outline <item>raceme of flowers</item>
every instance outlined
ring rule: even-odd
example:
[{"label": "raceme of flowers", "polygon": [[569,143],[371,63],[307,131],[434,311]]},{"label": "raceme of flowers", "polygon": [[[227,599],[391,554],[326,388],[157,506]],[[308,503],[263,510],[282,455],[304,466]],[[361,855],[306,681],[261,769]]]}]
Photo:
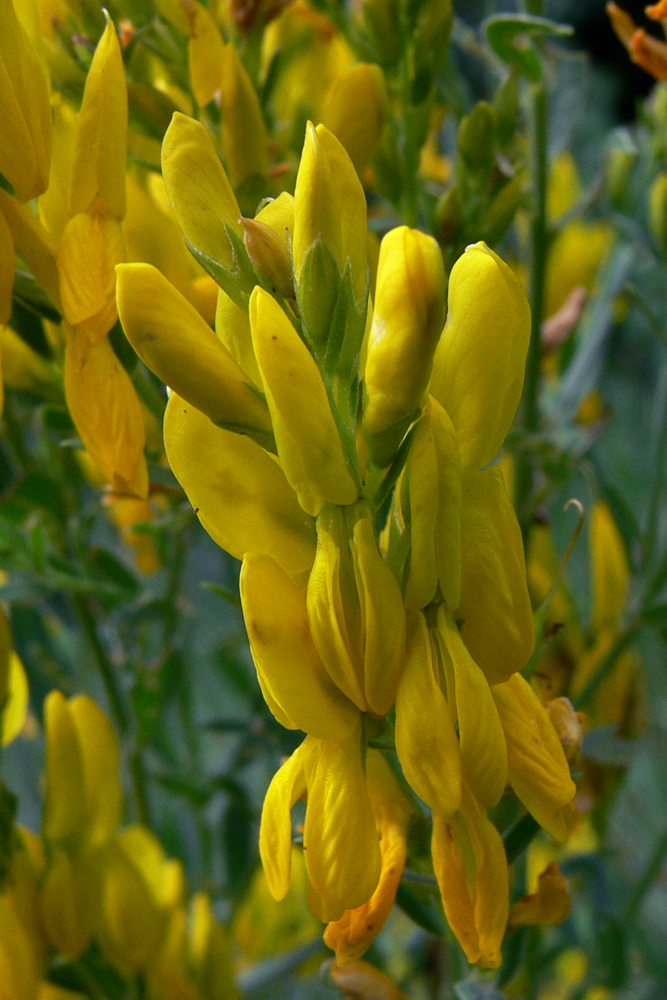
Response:
[{"label": "raceme of flowers", "polygon": [[[259,846],[272,895],[280,900],[289,890],[293,835],[291,811],[299,798],[307,798],[303,838],[310,910],[328,924],[325,937],[341,964],[361,955],[382,927],[393,902],[405,862],[411,817],[431,811],[433,863],[449,922],[471,963],[497,968],[509,910],[508,868],[501,837],[487,814],[509,785],[541,825],[558,840],[566,839],[575,789],[558,735],[546,711],[520,672],[532,656],[534,633],[520,530],[495,459],[511,426],[521,393],[530,326],[529,308],[520,283],[505,263],[482,242],[469,247],[450,272],[448,294],[440,250],[432,238],[402,225],[386,234],[381,245],[374,302],[370,302],[366,198],[347,150],[324,125],[308,125],[294,193],[263,201],[254,219],[244,217],[205,126],[176,113],[162,143],[162,170],[170,202],[193,254],[219,285],[214,332],[188,300],[150,263],[121,264],[117,269],[117,307],[126,335],[146,365],[171,388],[163,433],[169,462],[204,527],[218,544],[242,561],[241,598],[255,666],[265,700],[281,725],[308,735],[274,777],[264,803]],[[394,740],[402,774],[374,744],[377,733]]]}]

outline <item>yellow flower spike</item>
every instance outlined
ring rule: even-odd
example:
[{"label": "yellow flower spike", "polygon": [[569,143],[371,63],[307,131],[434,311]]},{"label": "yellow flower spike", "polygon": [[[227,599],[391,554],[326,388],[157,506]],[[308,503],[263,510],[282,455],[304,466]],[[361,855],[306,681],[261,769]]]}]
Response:
[{"label": "yellow flower spike", "polygon": [[461,621],[461,636],[473,659],[483,670],[491,684],[503,682],[514,672],[525,667],[533,651],[535,640],[535,626],[527,586],[523,544],[515,512],[506,494],[502,473],[497,466],[477,474],[464,483],[462,498],[461,559],[461,600],[454,618]]},{"label": "yellow flower spike", "polygon": [[459,808],[461,796],[461,765],[458,741],[446,699],[437,681],[428,629],[424,616],[418,611],[407,616],[407,655],[405,668],[397,691],[395,739],[397,751],[406,779],[419,797],[433,810],[449,816]]},{"label": "yellow flower spike", "polygon": [[290,729],[298,728],[316,737],[333,740],[346,739],[360,720],[358,710],[332,682],[324,667],[311,637],[306,606],[306,594],[271,557],[258,554],[245,554],[241,572],[240,587],[244,616],[252,653],[261,687],[267,702],[281,724]]},{"label": "yellow flower spike", "polygon": [[13,291],[16,261],[16,257],[12,233],[4,216],[0,209],[0,323],[6,323],[11,316],[13,307]]},{"label": "yellow flower spike", "polygon": [[315,361],[287,316],[269,293],[256,285],[250,300],[250,320],[253,344],[269,407],[280,461],[288,481],[295,491],[304,510],[315,517],[325,502],[344,505],[353,503],[357,499],[358,491],[346,464],[342,445],[322,378]]},{"label": "yellow flower spike", "polygon": [[192,898],[190,909],[190,957],[194,970],[194,978],[199,991],[204,1000],[218,1000],[223,997],[227,1000],[236,1000],[239,995],[234,982],[230,942],[226,932],[214,916],[209,898],[203,893],[198,893]]},{"label": "yellow flower spike", "polygon": [[[184,489],[204,528],[219,545],[239,560],[250,550],[271,556],[291,576],[309,570],[315,554],[314,524],[301,508],[278,463],[249,438],[217,427],[203,414],[172,392],[165,414],[164,433],[166,451],[171,468]],[[206,462],[201,461],[201,454],[207,455]]]},{"label": "yellow flower spike", "polygon": [[452,418],[460,445],[462,474],[466,476],[487,465],[497,454],[512,423],[522,390],[526,355],[530,334],[530,310],[525,293],[518,279],[504,262],[482,242],[468,247],[453,267],[449,282],[447,322],[435,355],[430,390]]},{"label": "yellow flower spike", "polygon": [[107,214],[121,220],[126,211],[125,186],[127,147],[128,104],[126,80],[119,40],[113,23],[105,10],[106,28],[97,46],[87,77],[83,98],[76,125],[69,198],[70,216],[93,209],[96,214]]},{"label": "yellow flower spike", "polygon": [[229,42],[225,47],[221,67],[220,101],[222,146],[232,186],[237,189],[252,178],[264,178],[268,174],[267,135],[258,95],[247,73],[233,44]]},{"label": "yellow flower spike", "polygon": [[226,173],[218,156],[209,133],[201,123],[177,111],[166,131],[162,146],[162,167],[164,180],[172,207],[184,234],[192,245],[229,270],[234,271],[236,266],[233,248],[224,225],[241,236],[240,209]]},{"label": "yellow flower spike", "polygon": [[565,841],[568,837],[570,814],[568,808],[576,791],[560,740],[546,710],[541,704],[529,683],[517,672],[508,682],[492,687],[492,693],[497,705],[507,744],[510,784],[519,798],[541,826],[558,841]]},{"label": "yellow flower spike", "polygon": [[123,975],[133,975],[146,970],[158,954],[167,929],[167,915],[159,908],[141,871],[125,850],[119,841],[111,843],[105,850],[99,913],[98,938],[102,952],[109,962]]},{"label": "yellow flower spike", "polygon": [[29,690],[26,672],[21,660],[16,652],[11,651],[9,659],[7,686],[7,697],[4,707],[0,709],[0,732],[1,736],[0,745],[7,746],[21,733],[25,724],[28,712],[29,700]]},{"label": "yellow flower spike", "polygon": [[505,737],[496,706],[486,677],[470,655],[462,639],[451,612],[441,605],[438,612],[437,632],[453,665],[462,772],[475,797],[483,807],[492,807],[498,803],[505,789],[508,770]]},{"label": "yellow flower spike", "polygon": [[369,900],[359,908],[347,911],[340,920],[329,923],[324,934],[325,943],[336,952],[336,962],[341,966],[361,957],[381,930],[392,909],[407,856],[407,828],[413,813],[412,804],[400,787],[389,766],[378,750],[369,749],[366,758],[366,780],[375,818],[376,827],[380,835],[381,873],[377,888]]},{"label": "yellow flower spike", "polygon": [[305,763],[308,797],[304,833],[304,851],[309,880],[319,903],[315,915],[325,922],[340,919],[346,910],[356,908],[370,899],[378,884],[381,868],[381,855],[372,806],[367,790],[361,751],[361,724],[347,738],[337,741],[321,740],[318,754],[308,758]]},{"label": "yellow flower spike", "polygon": [[180,0],[180,5],[187,19],[189,40],[188,45],[188,59],[191,90],[199,107],[205,107],[220,89],[222,65],[224,60],[225,44],[219,29],[209,10],[195,0]]},{"label": "yellow flower spike", "polygon": [[556,926],[564,922],[570,915],[571,897],[569,882],[563,877],[556,863],[551,862],[539,876],[537,893],[522,897],[512,906],[509,917],[510,928],[535,925],[546,926]]},{"label": "yellow flower spike", "polygon": [[81,212],[70,219],[65,228],[57,257],[62,305],[66,318],[71,325],[84,324],[91,344],[98,344],[115,322],[118,315],[115,300],[116,279],[115,266],[125,260],[125,249],[121,225],[118,219],[111,216]]},{"label": "yellow flower spike", "polygon": [[329,93],[321,115],[321,122],[340,140],[358,173],[361,177],[372,161],[378,147],[388,113],[388,97],[386,84],[383,73],[379,66],[367,63],[358,63],[348,69],[336,79]]},{"label": "yellow flower spike", "polygon": [[4,894],[0,899],[0,1000],[35,1000],[41,971],[32,942],[25,927],[14,910],[8,897]]},{"label": "yellow flower spike", "polygon": [[4,215],[11,231],[16,249],[22,255],[39,284],[57,308],[61,308],[59,275],[57,265],[57,244],[54,238],[42,225],[29,206],[20,204],[5,191],[0,190],[0,215]]},{"label": "yellow flower spike", "polygon": [[[318,291],[323,278],[312,263],[312,253],[319,244],[331,254],[340,278],[349,265],[356,304],[359,311],[364,308],[368,284],[366,198],[357,174],[347,152],[337,138],[322,125],[315,126],[309,122],[296,181],[293,256],[298,298],[302,315],[310,297]],[[306,274],[307,264],[311,272],[310,276]]]},{"label": "yellow flower spike", "polygon": [[99,890],[99,872],[94,862],[85,857],[71,857],[65,850],[56,849],[51,857],[41,893],[41,911],[43,924],[51,945],[67,959],[73,960],[79,957],[90,945],[95,928]]},{"label": "yellow flower spike", "polygon": [[46,790],[42,829],[45,840],[53,845],[80,838],[85,827],[87,811],[84,764],[77,730],[67,702],[59,691],[53,690],[47,697],[44,704],[44,722],[46,742]]},{"label": "yellow flower spike", "polygon": [[624,608],[629,586],[630,569],[622,538],[607,503],[597,502],[591,512],[589,532],[589,545],[591,557],[592,592],[593,601],[592,624],[596,632],[618,628]]},{"label": "yellow flower spike", "polygon": [[291,809],[307,790],[305,765],[311,755],[319,753],[320,741],[308,736],[304,741],[282,765],[271,781],[264,799],[259,836],[259,848],[264,870],[272,897],[278,902],[285,898],[290,889],[292,849],[292,832]]},{"label": "yellow flower spike", "polygon": [[268,278],[274,290],[287,299],[294,299],[294,288],[291,257],[284,242],[271,226],[257,219],[245,219],[241,220],[244,228],[244,242],[251,260]]},{"label": "yellow flower spike", "polygon": [[3,110],[3,123],[0,135],[0,171],[12,185],[18,199],[25,202],[41,194],[48,186],[52,130],[52,124],[48,78],[38,51],[17,16],[12,0],[5,0],[0,7],[0,106]]},{"label": "yellow flower spike", "polygon": [[[402,225],[390,231],[381,242],[373,317],[364,378],[365,392],[364,427],[371,456],[381,465],[388,465],[403,435],[425,401],[434,355],[444,322],[445,290],[445,272],[440,249],[434,238]],[[382,433],[388,440],[375,440]]]},{"label": "yellow flower spike", "polygon": [[83,337],[68,329],[65,359],[65,389],[69,410],[85,447],[104,476],[116,492],[144,497],[148,495],[148,472],[144,455],[145,431],[140,402],[128,374],[120,363],[107,339],[92,347],[83,342]]},{"label": "yellow flower spike", "polygon": [[119,313],[126,336],[139,356],[151,370],[177,393],[219,425],[242,434],[247,434],[270,449],[273,441],[269,411],[255,389],[215,334],[195,309],[153,265],[139,263],[123,265],[118,268],[117,300]]},{"label": "yellow flower spike", "polygon": [[247,312],[234,302],[224,290],[220,287],[217,297],[215,321],[215,329],[218,337],[247,377],[258,389],[262,390],[262,382],[253,348],[249,317]]},{"label": "yellow flower spike", "polygon": [[119,778],[120,763],[117,737],[108,718],[91,698],[77,695],[68,702],[68,708],[77,733],[82,757],[87,807],[86,840],[92,846],[101,846],[115,833],[122,816],[122,791]]},{"label": "yellow flower spike", "polygon": [[405,605],[408,610],[418,610],[425,607],[433,600],[439,582],[443,597],[450,608],[456,608],[460,602],[461,586],[461,485],[458,443],[451,419],[434,397],[430,396],[415,433],[407,465],[411,531],[411,550],[409,572],[405,593]]}]

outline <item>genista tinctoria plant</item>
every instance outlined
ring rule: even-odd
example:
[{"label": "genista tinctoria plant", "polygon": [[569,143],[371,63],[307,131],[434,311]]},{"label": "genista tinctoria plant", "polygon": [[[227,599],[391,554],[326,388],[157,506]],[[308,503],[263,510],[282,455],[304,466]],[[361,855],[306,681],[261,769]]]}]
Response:
[{"label": "genista tinctoria plant", "polygon": [[[171,388],[163,432],[168,460],[203,525],[219,545],[241,560],[241,600],[259,683],[270,710],[284,727],[305,731],[306,739],[275,775],[264,801],[259,845],[271,893],[280,900],[289,890],[293,830],[290,810],[302,796],[307,799],[303,840],[310,910],[328,925],[324,936],[342,964],[361,955],[378,933],[391,909],[406,857],[410,820],[428,810],[432,818],[432,859],[447,918],[470,962],[497,968],[509,910],[508,868],[501,837],[488,815],[509,784],[536,820],[558,840],[567,839],[575,788],[558,735],[546,711],[521,673],[533,653],[534,632],[520,531],[499,470],[490,465],[502,446],[520,400],[530,324],[529,308],[521,284],[504,262],[483,243],[470,246],[451,270],[447,295],[441,252],[432,237],[404,226],[389,230],[380,247],[375,302],[370,301],[365,194],[348,153],[325,125],[308,126],[293,196],[264,202],[254,220],[245,219],[204,127],[177,113],[162,143],[163,172],[172,206],[192,251],[219,283],[215,333],[156,268],[141,263],[118,266],[118,310],[126,335],[144,362]],[[396,746],[398,771],[374,745],[377,732]]]}]

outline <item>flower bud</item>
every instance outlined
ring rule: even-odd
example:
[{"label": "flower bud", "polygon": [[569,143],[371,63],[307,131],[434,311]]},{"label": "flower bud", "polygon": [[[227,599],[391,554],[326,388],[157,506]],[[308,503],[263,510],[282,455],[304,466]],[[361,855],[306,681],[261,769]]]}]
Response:
[{"label": "flower bud", "polygon": [[315,361],[286,314],[270,294],[257,285],[250,300],[250,320],[253,343],[272,421],[279,458],[287,480],[295,491],[304,510],[315,517],[325,503],[350,504],[357,499],[358,491],[347,467],[343,448],[322,378]]},{"label": "flower bud", "polygon": [[244,242],[249,255],[255,266],[265,274],[274,289],[285,298],[290,299],[294,297],[294,283],[292,269],[292,263],[284,241],[280,239],[273,228],[258,219],[241,219],[244,230]]},{"label": "flower bud", "polygon": [[372,161],[378,146],[388,112],[388,96],[384,76],[379,66],[366,63],[358,63],[344,72],[335,82],[329,94],[321,116],[322,122],[340,141],[348,153],[357,172],[361,177]]},{"label": "flower bud", "polygon": [[99,871],[94,862],[86,858],[72,858],[63,850],[57,850],[53,853],[42,889],[41,904],[42,919],[50,942],[66,959],[75,960],[88,948],[95,930],[99,892]]},{"label": "flower bud", "polygon": [[473,107],[472,111],[461,120],[458,137],[458,151],[465,168],[471,173],[485,172],[489,170],[494,161],[496,153],[496,114],[492,105],[485,101],[480,101]]},{"label": "flower bud", "polygon": [[12,0],[6,0],[0,6],[0,105],[3,119],[0,134],[0,172],[12,185],[18,199],[25,202],[47,190],[49,180],[52,122],[48,78],[38,52],[18,18]]},{"label": "flower bud", "polygon": [[222,145],[231,183],[235,189],[248,184],[254,177],[256,183],[268,174],[267,135],[258,95],[234,46],[231,42],[225,46],[221,72],[221,129]]},{"label": "flower bud", "polygon": [[549,700],[545,706],[550,719],[559,738],[569,765],[574,766],[578,761],[583,741],[583,713],[575,711],[570,701],[565,696]]},{"label": "flower bud", "polygon": [[612,205],[617,209],[621,207],[627,195],[630,176],[638,156],[638,150],[629,131],[623,127],[613,130],[612,139],[607,151],[605,167],[605,187]]},{"label": "flower bud", "polygon": [[651,186],[649,197],[649,223],[651,232],[662,252],[667,251],[667,171],[662,171],[656,177]]},{"label": "flower bud", "polygon": [[364,429],[369,453],[377,465],[388,465],[409,424],[417,417],[427,390],[435,349],[444,323],[445,275],[440,249],[434,238],[403,226],[390,231],[384,238],[381,245],[372,325],[365,371],[365,392]]}]

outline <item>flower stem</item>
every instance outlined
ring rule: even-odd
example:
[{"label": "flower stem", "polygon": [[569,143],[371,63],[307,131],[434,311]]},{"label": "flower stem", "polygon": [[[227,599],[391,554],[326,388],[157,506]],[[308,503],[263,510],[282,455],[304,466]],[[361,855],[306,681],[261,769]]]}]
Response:
[{"label": "flower stem", "polygon": [[[523,429],[528,438],[536,432],[539,426],[539,400],[541,345],[541,327],[544,299],[548,236],[546,214],[547,174],[547,99],[544,83],[538,82],[531,86],[530,126],[532,207],[530,230],[530,283],[529,296],[531,311],[531,335],[526,364],[524,388]],[[533,461],[529,450],[520,453],[517,474],[516,503],[525,543],[530,522],[529,498],[532,489],[533,471]]]}]

